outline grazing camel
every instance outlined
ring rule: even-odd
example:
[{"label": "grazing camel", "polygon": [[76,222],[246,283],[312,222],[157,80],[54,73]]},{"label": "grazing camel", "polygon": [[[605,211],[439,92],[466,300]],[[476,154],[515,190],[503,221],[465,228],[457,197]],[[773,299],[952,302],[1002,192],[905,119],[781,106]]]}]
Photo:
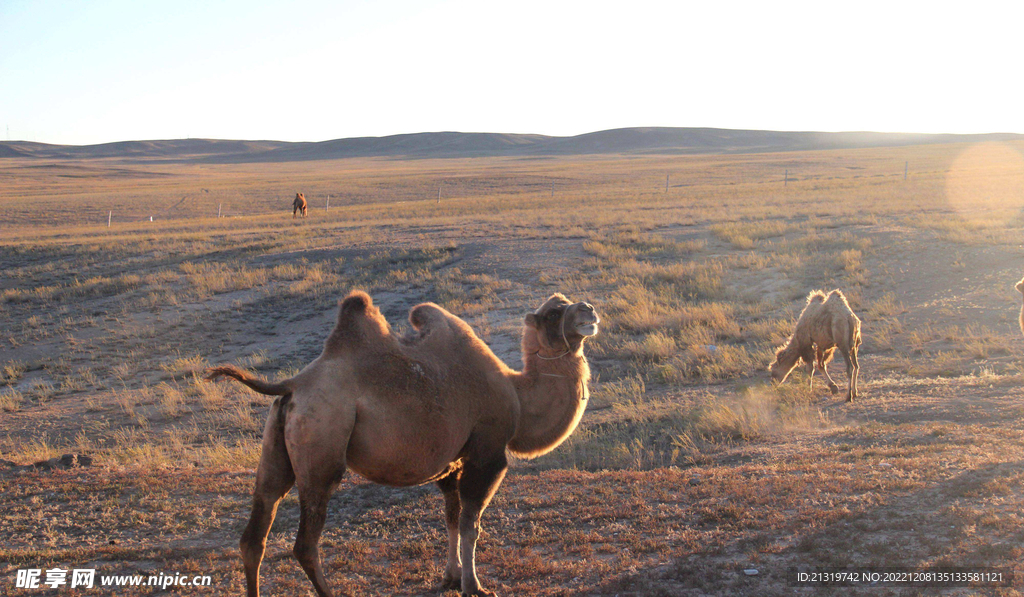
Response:
[{"label": "grazing camel", "polygon": [[307,202],[303,193],[297,193],[293,203],[293,219],[300,214],[304,219],[307,215]]},{"label": "grazing camel", "polygon": [[782,384],[801,360],[806,364],[810,386],[815,368],[821,369],[828,381],[828,387],[833,394],[838,393],[839,388],[827,371],[827,365],[831,360],[836,349],[840,350],[846,363],[848,380],[847,402],[858,396],[858,381],[859,377],[858,348],[861,343],[860,320],[852,311],[844,295],[838,290],[834,290],[826,296],[822,291],[812,291],[808,296],[806,305],[799,317],[794,332],[785,345],[776,351],[774,360],[769,366],[773,383]]},{"label": "grazing camel", "polygon": [[[1024,305],[1022,305],[1019,322],[1022,333],[1024,335]],[[1015,285],[1016,290],[1024,295],[1024,278]]]},{"label": "grazing camel", "polygon": [[415,332],[404,338],[397,337],[368,294],[356,290],[341,303],[335,327],[327,339],[321,355],[292,378],[276,383],[265,382],[232,365],[210,368],[206,379],[228,376],[263,394],[277,395],[266,422],[250,520],[240,540],[249,597],[259,596],[259,568],[279,501],[295,484],[299,493],[300,523],[293,552],[320,596],[331,595],[321,567],[317,544],[325,521],[328,498],[348,468],[380,485],[405,486],[436,482],[444,496],[449,548],[442,588],[461,589],[463,595],[495,595],[481,586],[475,570],[475,546],[480,530],[480,518],[507,471],[506,450],[518,456],[535,457],[556,448],[575,430],[588,400],[589,367],[583,353],[584,339],[597,334],[600,320],[592,304],[572,303],[559,293],[552,296],[535,312],[526,315],[522,338],[523,370],[517,373],[505,365],[464,321],[433,303],[418,304],[408,315]]}]

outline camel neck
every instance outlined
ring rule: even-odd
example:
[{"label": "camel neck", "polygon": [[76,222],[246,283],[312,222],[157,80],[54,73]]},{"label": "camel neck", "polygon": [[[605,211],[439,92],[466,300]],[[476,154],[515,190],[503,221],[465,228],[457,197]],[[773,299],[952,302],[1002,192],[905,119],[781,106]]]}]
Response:
[{"label": "camel neck", "polygon": [[515,436],[508,445],[514,454],[530,457],[541,455],[553,449],[563,442],[576,428],[586,407],[588,395],[589,367],[580,349],[553,360],[540,360],[535,353],[527,356],[524,363],[524,370],[513,378],[520,404],[520,415]]}]

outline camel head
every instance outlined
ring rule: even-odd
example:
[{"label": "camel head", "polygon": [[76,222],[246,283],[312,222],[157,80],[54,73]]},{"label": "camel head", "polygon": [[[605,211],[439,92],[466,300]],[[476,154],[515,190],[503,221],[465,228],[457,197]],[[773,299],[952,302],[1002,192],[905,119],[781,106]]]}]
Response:
[{"label": "camel head", "polygon": [[775,358],[770,364],[768,368],[770,372],[772,381],[775,385],[779,385],[785,382],[791,372],[794,370],[800,359],[797,351],[792,348],[792,344],[788,344],[778,349],[775,354]]},{"label": "camel head", "polygon": [[597,335],[600,319],[593,305],[586,302],[572,303],[563,295],[557,293],[552,296],[533,313],[527,315],[525,321],[528,331],[532,329],[539,349],[549,353],[575,353],[579,352],[585,339]]}]

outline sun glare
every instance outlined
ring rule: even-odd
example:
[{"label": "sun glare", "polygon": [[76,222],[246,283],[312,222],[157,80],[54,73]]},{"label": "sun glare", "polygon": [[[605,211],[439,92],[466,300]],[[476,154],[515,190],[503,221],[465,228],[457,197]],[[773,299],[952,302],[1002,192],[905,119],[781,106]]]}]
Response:
[{"label": "sun glare", "polygon": [[1009,144],[992,142],[972,145],[963,151],[953,162],[946,176],[946,197],[949,205],[965,218],[980,220],[1003,219],[1015,216],[1024,206],[1024,157],[1019,150]]}]

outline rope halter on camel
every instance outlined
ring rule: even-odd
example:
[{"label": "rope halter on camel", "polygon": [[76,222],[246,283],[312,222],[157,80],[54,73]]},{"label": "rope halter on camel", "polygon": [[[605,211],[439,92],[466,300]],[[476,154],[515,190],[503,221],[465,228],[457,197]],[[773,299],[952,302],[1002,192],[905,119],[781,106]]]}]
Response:
[{"label": "rope halter on camel", "polygon": [[[546,360],[556,360],[568,355],[571,351],[571,346],[566,337],[564,328],[569,306],[564,309],[560,324],[560,331],[563,342],[565,343],[566,349],[562,354],[554,357],[546,357],[541,355],[539,349],[535,354],[539,359]],[[552,374],[544,374],[547,375],[552,376]]]}]

